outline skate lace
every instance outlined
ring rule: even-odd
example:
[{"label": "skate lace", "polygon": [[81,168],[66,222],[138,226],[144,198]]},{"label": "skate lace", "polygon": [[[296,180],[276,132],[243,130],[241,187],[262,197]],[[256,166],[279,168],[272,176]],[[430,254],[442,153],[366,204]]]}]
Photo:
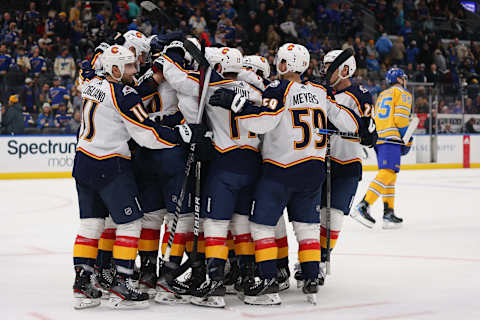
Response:
[{"label": "skate lace", "polygon": [[142,292],[136,288],[131,278],[128,278],[125,283],[126,286],[128,290],[132,292],[140,295]]},{"label": "skate lace", "polygon": [[103,269],[102,272],[102,276],[108,283],[112,283],[113,281],[113,271],[110,269]]}]

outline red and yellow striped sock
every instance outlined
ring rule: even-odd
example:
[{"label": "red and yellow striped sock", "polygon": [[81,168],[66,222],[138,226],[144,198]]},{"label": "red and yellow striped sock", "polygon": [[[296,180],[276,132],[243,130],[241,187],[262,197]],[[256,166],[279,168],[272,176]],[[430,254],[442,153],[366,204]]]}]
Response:
[{"label": "red and yellow striped sock", "polygon": [[312,279],[318,276],[319,265],[321,253],[320,246],[320,241],[317,239],[306,239],[299,241],[299,250],[298,255],[302,270],[305,276],[305,279]]},{"label": "red and yellow striped sock", "polygon": [[152,229],[142,228],[138,244],[139,256],[158,256],[159,244],[160,234],[160,230],[156,229]]},{"label": "red and yellow striped sock", "polygon": [[276,266],[276,262],[278,254],[278,249],[277,244],[274,237],[269,238],[265,238],[261,239],[255,241],[255,260],[259,268],[262,278],[267,279],[275,278],[277,270]]},{"label": "red and yellow striped sock", "polygon": [[73,252],[73,265],[88,265],[93,267],[97,256],[98,246],[98,239],[92,239],[84,237],[80,235],[77,235],[74,245]]},{"label": "red and yellow striped sock", "polygon": [[133,274],[133,270],[137,254],[138,246],[138,242],[139,238],[135,237],[125,236],[117,236],[114,244],[113,251],[113,258],[118,272],[129,275]]},{"label": "red and yellow striped sock", "polygon": [[114,244],[116,237],[116,228],[105,228],[99,240],[98,245],[98,251],[96,261],[96,265],[101,268],[106,268],[110,267],[112,259],[112,253]]}]

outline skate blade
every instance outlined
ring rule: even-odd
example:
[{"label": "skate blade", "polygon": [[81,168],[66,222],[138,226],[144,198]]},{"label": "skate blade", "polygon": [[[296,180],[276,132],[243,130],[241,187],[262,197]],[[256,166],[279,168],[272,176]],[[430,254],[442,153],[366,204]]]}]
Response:
[{"label": "skate blade", "polygon": [[245,304],[254,305],[280,305],[281,303],[281,299],[278,293],[274,293],[270,294],[266,294],[259,296],[245,296],[244,298],[244,302]]},{"label": "skate blade", "polygon": [[373,228],[374,225],[375,224],[370,221],[364,218],[361,214],[357,213],[353,213],[349,216],[355,220],[365,226],[369,228]]},{"label": "skate blade", "polygon": [[154,299],[155,295],[156,297],[157,291],[153,288],[149,287],[145,285],[140,284],[139,290],[144,293],[147,293],[149,295],[149,299]]},{"label": "skate blade", "polygon": [[279,290],[280,292],[289,289],[290,285],[290,281],[288,279],[287,281],[279,283]]},{"label": "skate blade", "polygon": [[244,301],[245,297],[245,295],[243,291],[238,291],[237,294],[237,296],[240,301]]},{"label": "skate blade", "polygon": [[95,285],[96,288],[102,292],[101,300],[108,300],[110,296],[110,292],[107,290],[98,285]]},{"label": "skate blade", "polygon": [[141,309],[145,309],[149,307],[149,302],[148,300],[140,301],[133,301],[125,300],[115,295],[112,295],[109,300],[110,307],[114,309],[120,309],[124,310],[127,309],[134,310]]},{"label": "skate blade", "polygon": [[160,304],[166,304],[170,305],[181,304],[186,304],[190,303],[190,296],[185,296],[177,295],[171,292],[157,292],[157,293],[154,298],[154,301]]},{"label": "skate blade", "polygon": [[226,306],[225,302],[224,297],[220,296],[211,296],[206,298],[194,297],[191,298],[190,302],[195,305],[208,307],[219,308],[223,308]]},{"label": "skate blade", "polygon": [[78,310],[95,307],[100,305],[101,303],[101,299],[99,298],[88,298],[81,294],[74,294],[74,298],[73,305],[74,309]]},{"label": "skate blade", "polygon": [[237,290],[235,290],[234,285],[225,285],[226,290],[226,294],[232,295],[237,294]]},{"label": "skate blade", "polygon": [[386,229],[398,229],[402,227],[402,223],[396,223],[388,221],[384,221],[383,223],[383,227],[381,228]]},{"label": "skate blade", "polygon": [[317,305],[317,294],[307,294],[307,301],[312,304],[315,305]]},{"label": "skate blade", "polygon": [[303,288],[304,284],[304,281],[302,280],[297,280],[296,283],[296,287],[299,289]]}]

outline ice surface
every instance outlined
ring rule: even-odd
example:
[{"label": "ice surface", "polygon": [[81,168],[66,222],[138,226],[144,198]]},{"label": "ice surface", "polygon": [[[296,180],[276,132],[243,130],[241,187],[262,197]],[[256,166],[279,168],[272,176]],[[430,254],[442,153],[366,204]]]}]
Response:
[{"label": "ice surface", "polygon": [[[152,303],[150,309],[138,311],[113,311],[104,305],[91,310],[74,311],[71,305],[73,276],[71,252],[78,222],[78,210],[75,187],[73,179],[0,181],[0,218],[0,319],[80,320],[99,319],[149,319],[229,319],[363,319],[367,320],[400,319],[480,319],[480,208],[480,170],[470,169],[450,170],[404,171],[399,174],[396,192],[397,196],[396,209],[397,215],[405,219],[403,228],[398,230],[381,230],[382,203],[377,203],[372,211],[378,223],[371,231],[348,217],[332,258],[332,274],[320,289],[317,306],[309,305],[292,280],[290,289],[281,295],[284,303],[278,307],[258,307],[246,306],[235,297],[227,297],[227,309],[215,310],[190,305],[176,306],[164,306]],[[366,172],[357,193],[356,204],[363,195],[375,172]],[[296,243],[289,226],[290,264],[296,262]]]}]

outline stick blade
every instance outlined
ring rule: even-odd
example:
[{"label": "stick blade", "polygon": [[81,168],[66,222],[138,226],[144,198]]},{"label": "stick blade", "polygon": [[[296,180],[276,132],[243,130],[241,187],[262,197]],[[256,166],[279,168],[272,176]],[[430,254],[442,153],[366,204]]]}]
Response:
[{"label": "stick blade", "polygon": [[151,12],[158,8],[155,4],[150,1],[142,1],[140,4],[141,7],[150,12]]},{"label": "stick blade", "polygon": [[199,66],[205,68],[205,69],[209,67],[209,63],[205,56],[201,51],[193,42],[189,40],[185,40],[183,44],[184,47],[193,58],[194,59],[199,63]]}]

